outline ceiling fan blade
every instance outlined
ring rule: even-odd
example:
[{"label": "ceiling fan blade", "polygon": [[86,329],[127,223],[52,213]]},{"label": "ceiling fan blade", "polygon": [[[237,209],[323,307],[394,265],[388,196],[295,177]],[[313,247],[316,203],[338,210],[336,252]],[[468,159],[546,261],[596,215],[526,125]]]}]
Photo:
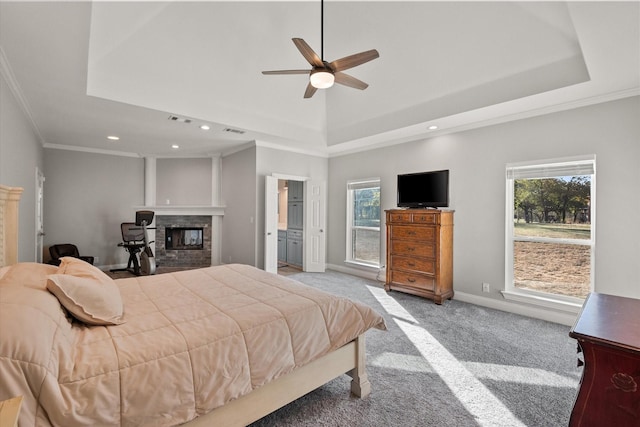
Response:
[{"label": "ceiling fan blade", "polygon": [[350,87],[362,90],[366,89],[368,86],[368,84],[364,82],[345,73],[337,72],[333,74],[335,78],[335,83],[341,84]]},{"label": "ceiling fan blade", "polygon": [[317,88],[316,88],[309,83],[308,84],[304,94],[304,98],[310,98],[314,95],[317,90]]},{"label": "ceiling fan blade", "polygon": [[378,51],[374,49],[367,51],[363,52],[352,55],[333,61],[329,64],[335,73],[336,72],[342,71],[362,64],[377,58],[379,57]]},{"label": "ceiling fan blade", "polygon": [[292,38],[293,42],[304,57],[312,66],[321,67],[325,67],[321,59],[313,50],[303,39],[299,38]]},{"label": "ceiling fan blade", "polygon": [[267,75],[279,75],[300,74],[309,74],[311,70],[276,70],[272,71],[262,71],[262,74]]}]

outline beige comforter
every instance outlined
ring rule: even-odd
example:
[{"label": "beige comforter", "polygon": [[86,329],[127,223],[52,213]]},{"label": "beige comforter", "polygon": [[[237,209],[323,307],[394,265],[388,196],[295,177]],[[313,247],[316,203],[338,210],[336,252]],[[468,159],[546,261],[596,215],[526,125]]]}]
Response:
[{"label": "beige comforter", "polygon": [[46,290],[46,276],[55,273],[56,268],[40,264],[25,263],[1,271],[0,276],[0,401],[18,395],[25,395],[19,426],[59,425],[67,427],[83,425],[166,426],[182,423],[208,412],[340,347],[372,327],[384,329],[384,320],[367,306],[321,292],[289,279],[243,265],[229,265],[160,275],[117,280],[124,305],[124,325],[87,327],[71,319],[56,298]]}]

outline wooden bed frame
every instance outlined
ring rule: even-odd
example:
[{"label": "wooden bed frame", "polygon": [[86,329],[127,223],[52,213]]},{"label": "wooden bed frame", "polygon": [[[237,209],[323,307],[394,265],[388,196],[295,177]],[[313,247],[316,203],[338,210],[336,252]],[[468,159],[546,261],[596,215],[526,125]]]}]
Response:
[{"label": "wooden bed frame", "polygon": [[370,392],[370,385],[365,368],[365,339],[363,334],[353,341],[337,350],[263,386],[244,396],[230,402],[225,405],[182,425],[190,427],[200,427],[221,426],[238,427],[245,426],[269,414],[339,376],[346,373],[352,377],[351,386],[351,392],[359,397],[366,397]]},{"label": "wooden bed frame", "polygon": [[[352,377],[351,392],[359,397],[365,397],[370,393],[371,387],[366,373],[365,350],[365,337],[364,333],[350,343],[308,364],[208,413],[182,425],[186,427],[206,427],[217,425],[228,427],[245,426],[261,418],[312,391],[326,383],[346,373]],[[17,263],[18,227],[18,205],[22,189],[0,185],[0,267]]]},{"label": "wooden bed frame", "polygon": [[19,202],[23,189],[16,187],[9,187],[4,185],[0,185],[0,267],[13,264],[17,262],[18,237],[18,208]]}]

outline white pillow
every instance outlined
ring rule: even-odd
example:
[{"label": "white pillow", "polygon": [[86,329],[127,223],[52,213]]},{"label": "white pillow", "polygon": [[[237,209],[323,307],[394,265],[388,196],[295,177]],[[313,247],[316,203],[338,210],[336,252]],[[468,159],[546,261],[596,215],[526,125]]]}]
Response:
[{"label": "white pillow", "polygon": [[123,305],[119,289],[113,280],[103,272],[95,267],[79,259],[71,257],[64,257],[56,274],[48,275],[47,288],[74,317],[81,321],[90,325],[115,325],[123,323]]}]

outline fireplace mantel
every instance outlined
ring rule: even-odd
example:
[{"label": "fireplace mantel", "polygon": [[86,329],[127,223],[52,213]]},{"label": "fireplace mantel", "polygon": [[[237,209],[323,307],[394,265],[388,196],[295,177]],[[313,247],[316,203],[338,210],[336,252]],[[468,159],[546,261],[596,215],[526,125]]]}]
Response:
[{"label": "fireplace mantel", "polygon": [[224,216],[225,206],[209,206],[195,205],[191,206],[185,205],[159,205],[157,206],[139,206],[133,207],[137,210],[149,210],[154,211],[156,215],[201,215]]}]

